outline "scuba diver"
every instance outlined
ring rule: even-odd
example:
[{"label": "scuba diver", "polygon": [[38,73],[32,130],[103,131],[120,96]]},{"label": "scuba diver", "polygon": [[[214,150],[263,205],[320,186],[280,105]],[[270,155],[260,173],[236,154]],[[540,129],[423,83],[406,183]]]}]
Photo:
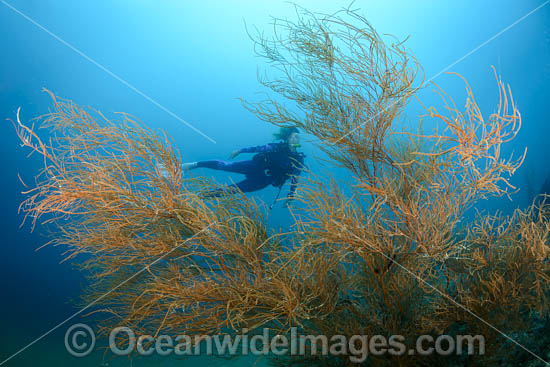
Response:
[{"label": "scuba diver", "polygon": [[300,145],[299,130],[295,127],[281,127],[278,133],[274,134],[277,143],[270,143],[265,145],[239,149],[234,151],[230,155],[231,160],[242,153],[257,153],[249,160],[234,162],[229,162],[218,160],[211,160],[187,163],[183,164],[183,170],[187,170],[199,168],[205,168],[243,174],[247,177],[240,182],[209,192],[206,196],[219,196],[229,193],[235,193],[237,189],[243,192],[251,192],[259,190],[271,185],[280,188],[274,203],[270,205],[270,210],[279,196],[283,185],[290,177],[291,181],[290,191],[287,196],[286,205],[293,199],[298,182],[297,178],[303,169],[305,154],[296,151]]}]

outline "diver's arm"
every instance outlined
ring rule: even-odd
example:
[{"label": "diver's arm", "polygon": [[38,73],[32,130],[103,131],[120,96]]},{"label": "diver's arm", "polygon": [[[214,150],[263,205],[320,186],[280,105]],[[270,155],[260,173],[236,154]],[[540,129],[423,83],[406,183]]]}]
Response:
[{"label": "diver's arm", "polygon": [[229,157],[232,159],[242,153],[263,153],[272,152],[276,150],[277,149],[276,144],[270,143],[269,144],[257,146],[242,148],[236,150],[231,153],[230,153]]},{"label": "diver's arm", "polygon": [[298,181],[298,177],[297,175],[299,175],[301,171],[298,171],[296,175],[292,176],[291,179],[290,189],[286,197],[286,201],[285,199],[284,204],[287,208],[290,208],[291,204],[294,199],[295,195],[295,191],[297,187]]},{"label": "diver's arm", "polygon": [[272,143],[269,143],[269,144],[244,148],[238,149],[239,153],[262,153],[271,152],[276,150],[276,145]]},{"label": "diver's arm", "polygon": [[298,177],[296,176],[292,176],[291,179],[290,189],[288,195],[287,193],[287,198],[290,199],[294,198],[295,191],[297,187],[298,183]]},{"label": "diver's arm", "polygon": [[304,160],[303,156],[300,156],[297,160],[298,167],[295,164],[294,168],[293,173],[291,177],[290,189],[288,194],[287,195],[287,199],[290,200],[294,198],[295,193],[298,183],[298,179],[304,167]]},{"label": "diver's arm", "polygon": [[230,153],[229,157],[232,159],[239,155],[241,153],[250,153],[271,152],[275,150],[276,149],[272,143],[264,145],[238,149]]}]

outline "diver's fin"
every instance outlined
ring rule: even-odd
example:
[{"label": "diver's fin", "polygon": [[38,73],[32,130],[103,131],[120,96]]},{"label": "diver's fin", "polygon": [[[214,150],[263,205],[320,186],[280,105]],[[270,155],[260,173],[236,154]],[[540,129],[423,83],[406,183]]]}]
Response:
[{"label": "diver's fin", "polygon": [[190,162],[186,163],[183,163],[182,166],[182,170],[185,171],[196,168],[198,164],[198,162]]}]

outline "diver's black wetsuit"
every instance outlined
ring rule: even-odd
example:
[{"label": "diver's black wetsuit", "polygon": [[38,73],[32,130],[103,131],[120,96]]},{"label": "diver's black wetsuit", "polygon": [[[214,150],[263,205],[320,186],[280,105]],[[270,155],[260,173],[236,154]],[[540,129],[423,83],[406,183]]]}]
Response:
[{"label": "diver's black wetsuit", "polygon": [[289,177],[291,180],[291,187],[288,196],[293,197],[297,184],[297,176],[299,176],[303,168],[305,154],[291,151],[287,143],[269,143],[271,144],[240,149],[238,153],[257,153],[251,160],[234,162],[229,162],[218,160],[213,160],[197,162],[196,168],[202,167],[229,172],[239,173],[246,175],[246,179],[223,189],[210,193],[210,195],[220,195],[226,192],[231,192],[231,189],[237,188],[244,192],[256,191],[264,188],[270,185],[280,188],[286,181]]}]

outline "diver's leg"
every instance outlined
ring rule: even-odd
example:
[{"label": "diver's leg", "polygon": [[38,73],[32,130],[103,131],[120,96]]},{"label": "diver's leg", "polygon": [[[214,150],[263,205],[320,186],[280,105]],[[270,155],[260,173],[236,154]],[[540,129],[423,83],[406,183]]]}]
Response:
[{"label": "diver's leg", "polygon": [[244,180],[237,183],[229,186],[233,186],[237,188],[243,192],[251,192],[260,190],[268,186],[270,182],[267,176],[251,176],[253,177],[248,177]]},{"label": "diver's leg", "polygon": [[270,184],[269,179],[265,176],[256,176],[254,177],[248,177],[244,180],[234,184],[228,185],[222,188],[212,190],[203,194],[204,197],[217,197],[221,196],[234,194],[238,192],[240,189],[243,193],[257,191],[266,187]]},{"label": "diver's leg", "polygon": [[204,161],[196,162],[195,168],[206,168],[228,172],[244,174],[252,174],[257,167],[256,163],[252,160],[233,162],[229,162],[218,160],[212,160],[208,161]]}]

